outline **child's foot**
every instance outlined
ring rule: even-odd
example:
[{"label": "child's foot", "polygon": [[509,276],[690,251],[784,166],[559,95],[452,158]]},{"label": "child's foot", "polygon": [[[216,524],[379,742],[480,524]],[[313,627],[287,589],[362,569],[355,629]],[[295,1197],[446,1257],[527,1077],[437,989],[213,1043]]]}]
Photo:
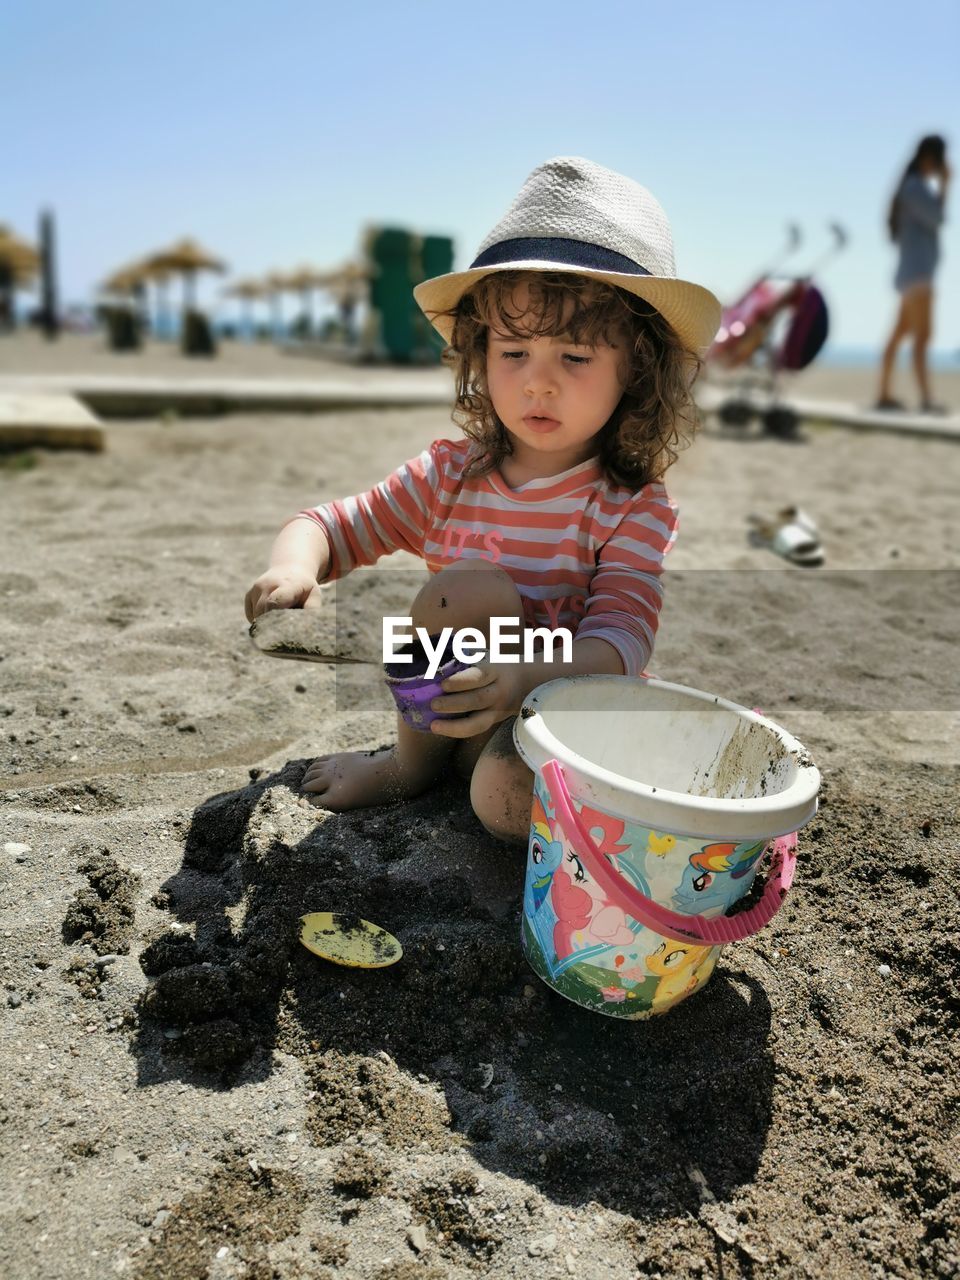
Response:
[{"label": "child's foot", "polygon": [[903,411],[906,407],[901,401],[889,396],[881,396],[876,402],[874,406],[874,410],[885,411]]},{"label": "child's foot", "polygon": [[318,757],[308,766],[300,788],[319,806],[336,812],[405,800],[422,793],[436,780],[438,771],[433,762],[404,762],[399,759],[398,748],[376,752],[344,752]]}]

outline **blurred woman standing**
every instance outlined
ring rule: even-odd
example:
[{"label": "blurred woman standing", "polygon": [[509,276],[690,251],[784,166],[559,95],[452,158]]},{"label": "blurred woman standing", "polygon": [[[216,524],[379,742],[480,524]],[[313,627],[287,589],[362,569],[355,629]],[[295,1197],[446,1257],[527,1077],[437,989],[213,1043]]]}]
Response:
[{"label": "blurred woman standing", "polygon": [[945,140],[937,135],[929,135],[921,140],[902,177],[891,203],[888,220],[891,239],[899,246],[899,261],[894,283],[901,296],[899,314],[883,354],[880,386],[876,409],[902,410],[905,406],[891,395],[891,379],[900,342],[910,334],[913,338],[913,367],[921,395],[921,411],[931,413],[944,412],[943,407],[933,403],[930,391],[927,364],[927,350],[932,328],[933,280],[939,256],[939,228],[943,220],[951,171],[947,162]]}]

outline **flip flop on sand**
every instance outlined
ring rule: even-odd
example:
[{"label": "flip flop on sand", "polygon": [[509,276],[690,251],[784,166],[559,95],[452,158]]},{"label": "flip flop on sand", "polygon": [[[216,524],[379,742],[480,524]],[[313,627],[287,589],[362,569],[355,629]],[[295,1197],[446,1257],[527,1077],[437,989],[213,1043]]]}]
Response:
[{"label": "flip flop on sand", "polygon": [[814,567],[824,564],[824,555],[817,527],[812,518],[799,507],[787,507],[769,519],[755,515],[748,516],[748,522],[752,526],[749,536],[752,544],[771,550],[791,563],[805,567]]}]

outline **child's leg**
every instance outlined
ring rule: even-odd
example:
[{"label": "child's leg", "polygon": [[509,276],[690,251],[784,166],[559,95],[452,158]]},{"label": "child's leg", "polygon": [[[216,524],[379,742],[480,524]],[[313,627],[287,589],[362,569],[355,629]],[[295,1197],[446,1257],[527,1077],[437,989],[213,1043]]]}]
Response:
[{"label": "child's leg", "polygon": [[499,725],[481,753],[472,776],[470,794],[474,811],[489,833],[501,840],[526,846],[529,837],[534,775],[517,753],[512,736],[514,716]]},{"label": "child's leg", "polygon": [[[495,617],[516,619],[521,629],[524,624],[523,600],[508,574],[487,560],[470,559],[456,562],[433,577],[420,593],[416,603],[418,614],[414,622],[427,628],[430,634],[439,633],[444,626],[475,626],[487,636],[489,619]],[[461,779],[469,780],[484,748],[499,728],[495,725],[471,738],[455,740],[450,764]],[[451,621],[450,613],[470,619],[459,623]]]},{"label": "child's leg", "polygon": [[[454,751],[477,750],[474,739],[456,740],[409,728],[398,715],[397,745],[390,750],[378,753],[347,752],[318,757],[307,769],[302,786],[322,807],[337,811],[402,800],[423,793],[437,780]],[[410,610],[413,626],[425,628],[430,635],[439,634],[444,627],[475,627],[486,635],[491,616],[523,618],[522,601],[510,576],[486,560],[461,560],[433,575],[417,595]],[[476,737],[485,743],[493,730]]]}]

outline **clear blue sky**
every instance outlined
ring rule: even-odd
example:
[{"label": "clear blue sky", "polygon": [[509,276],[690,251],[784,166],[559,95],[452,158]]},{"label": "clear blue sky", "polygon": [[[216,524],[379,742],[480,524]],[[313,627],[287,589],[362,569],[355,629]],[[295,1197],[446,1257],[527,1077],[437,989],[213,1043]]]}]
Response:
[{"label": "clear blue sky", "polygon": [[[679,272],[729,298],[776,249],[790,219],[805,227],[811,251],[825,240],[825,223],[840,218],[852,234],[852,247],[823,274],[838,345],[876,345],[892,318],[894,257],[882,224],[891,189],[920,135],[940,131],[960,154],[960,5],[957,0],[753,2],[542,0],[482,3],[221,0],[6,0],[0,12],[0,105],[6,125],[0,169],[0,221],[33,238],[38,210],[47,201],[58,211],[64,296],[81,301],[110,270],[189,232],[246,276],[307,261],[326,266],[355,253],[364,223],[382,221],[454,235],[460,267],[508,205],[529,169],[554,154],[581,154],[634,177],[655,192],[673,224]],[[960,349],[960,239],[953,191],[938,280],[936,346]]]}]

